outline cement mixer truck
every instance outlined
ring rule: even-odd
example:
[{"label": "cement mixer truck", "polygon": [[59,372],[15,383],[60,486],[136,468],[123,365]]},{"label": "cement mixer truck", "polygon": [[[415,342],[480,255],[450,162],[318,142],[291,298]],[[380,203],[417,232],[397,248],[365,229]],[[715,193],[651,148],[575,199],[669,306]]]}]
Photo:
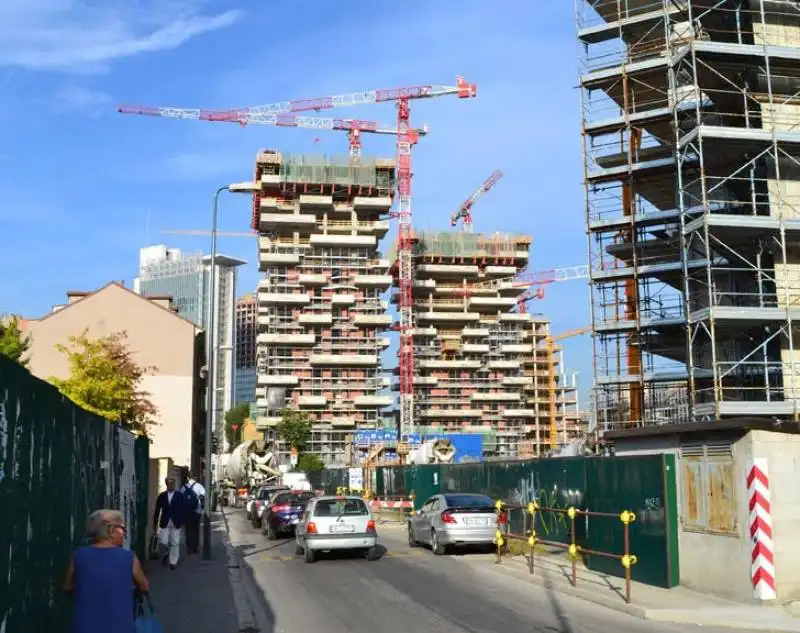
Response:
[{"label": "cement mixer truck", "polygon": [[427,440],[411,451],[409,458],[409,463],[414,465],[433,464],[450,464],[454,462],[456,450],[451,441],[447,439],[439,439],[435,440]]},{"label": "cement mixer truck", "polygon": [[263,440],[247,440],[236,446],[229,456],[223,471],[223,477],[220,483],[221,493],[221,500],[229,505],[236,505],[240,498],[245,498],[249,490],[253,487],[280,480],[282,473],[274,466],[275,456],[270,445]]}]

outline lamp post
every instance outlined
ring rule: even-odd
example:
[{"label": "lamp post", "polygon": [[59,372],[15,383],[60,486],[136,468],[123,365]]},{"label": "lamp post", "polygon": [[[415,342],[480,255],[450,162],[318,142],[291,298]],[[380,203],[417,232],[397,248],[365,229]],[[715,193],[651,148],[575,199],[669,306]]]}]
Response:
[{"label": "lamp post", "polygon": [[[260,184],[252,182],[228,184],[217,189],[213,197],[211,224],[211,260],[209,277],[208,306],[206,325],[206,356],[207,372],[205,436],[205,458],[204,481],[207,498],[210,496],[212,483],[211,478],[211,438],[213,431],[213,422],[216,403],[216,368],[218,343],[216,335],[216,277],[217,263],[216,258],[217,236],[218,204],[219,195],[224,191],[235,193],[253,193],[261,189]],[[210,504],[206,503],[204,507],[203,542],[203,560],[211,560],[210,538],[211,537]]]}]

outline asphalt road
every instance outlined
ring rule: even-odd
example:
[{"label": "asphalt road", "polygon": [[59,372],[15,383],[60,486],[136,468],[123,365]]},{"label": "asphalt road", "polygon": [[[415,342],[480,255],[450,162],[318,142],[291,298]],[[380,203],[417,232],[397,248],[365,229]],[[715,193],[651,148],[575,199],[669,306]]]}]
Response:
[{"label": "asphalt road", "polygon": [[379,525],[379,538],[383,551],[382,558],[372,562],[342,555],[329,555],[311,565],[296,557],[294,540],[269,541],[247,523],[241,511],[227,512],[232,544],[238,548],[258,589],[260,633],[406,633],[418,631],[429,633],[523,633],[543,632],[564,633],[642,633],[674,633],[690,631],[720,633],[729,630],[647,622],[573,597],[505,578],[489,569],[489,556],[475,555],[434,557],[429,550],[408,548],[402,526]]}]

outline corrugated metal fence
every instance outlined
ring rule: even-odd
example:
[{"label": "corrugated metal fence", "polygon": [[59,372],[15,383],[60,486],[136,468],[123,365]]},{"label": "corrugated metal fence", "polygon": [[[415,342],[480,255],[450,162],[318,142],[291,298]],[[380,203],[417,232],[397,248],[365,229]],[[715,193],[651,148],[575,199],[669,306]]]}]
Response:
[{"label": "corrugated metal fence", "polygon": [[4,545],[0,550],[0,631],[7,633],[68,630],[69,601],[60,589],[72,549],[85,542],[86,518],[91,511],[106,507],[120,509],[126,516],[129,543],[141,557],[144,553],[147,513],[148,439],[139,438],[76,406],[48,384],[34,377],[23,368],[0,355],[0,540]]}]

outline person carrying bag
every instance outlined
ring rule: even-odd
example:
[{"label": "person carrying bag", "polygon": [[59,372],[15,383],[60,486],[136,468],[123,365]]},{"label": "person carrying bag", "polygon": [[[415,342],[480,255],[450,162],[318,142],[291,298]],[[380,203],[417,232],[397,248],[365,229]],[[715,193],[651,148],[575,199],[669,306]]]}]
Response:
[{"label": "person carrying bag", "polygon": [[149,593],[142,593],[137,603],[135,622],[135,633],[165,633],[156,615]]}]

